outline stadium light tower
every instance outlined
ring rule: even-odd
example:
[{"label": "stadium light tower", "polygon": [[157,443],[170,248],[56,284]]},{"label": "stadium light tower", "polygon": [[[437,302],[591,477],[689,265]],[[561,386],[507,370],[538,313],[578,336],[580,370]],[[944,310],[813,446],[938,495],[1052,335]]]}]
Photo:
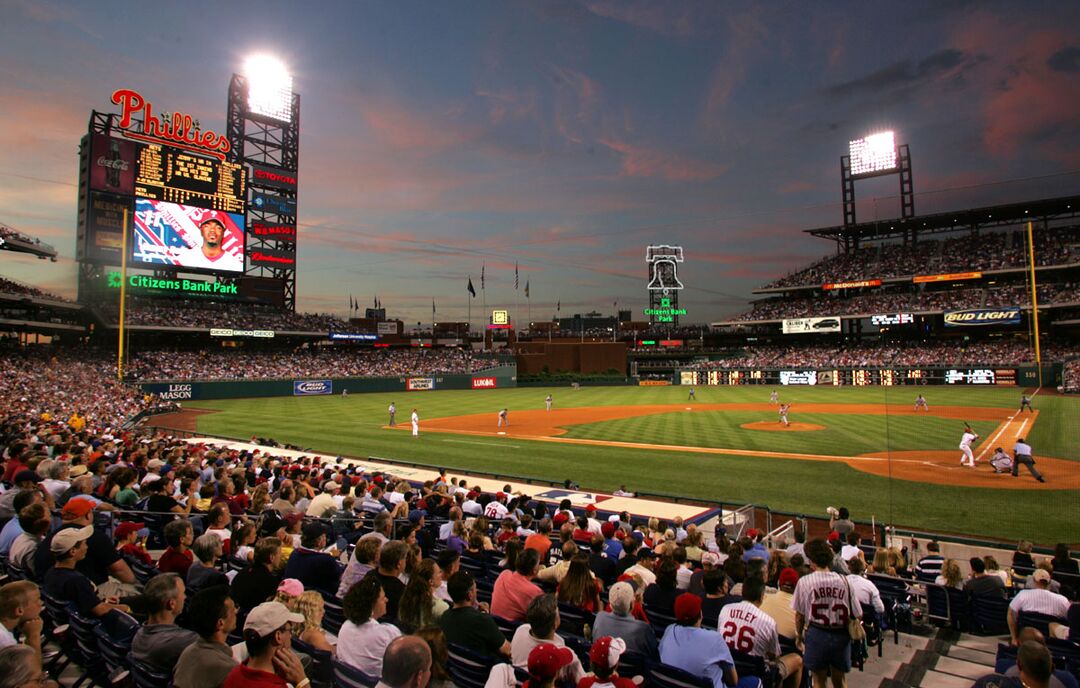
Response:
[{"label": "stadium light tower", "polygon": [[292,114],[292,78],[284,64],[277,58],[267,55],[252,55],[244,63],[244,73],[248,86],[248,109],[250,113],[267,117],[284,122],[290,121]]},{"label": "stadium light tower", "polygon": [[905,219],[914,217],[914,199],[910,149],[907,144],[897,145],[894,131],[888,130],[871,134],[849,142],[849,154],[841,157],[842,187],[844,227],[856,225],[854,182],[859,179],[898,174],[900,178],[901,217]]}]

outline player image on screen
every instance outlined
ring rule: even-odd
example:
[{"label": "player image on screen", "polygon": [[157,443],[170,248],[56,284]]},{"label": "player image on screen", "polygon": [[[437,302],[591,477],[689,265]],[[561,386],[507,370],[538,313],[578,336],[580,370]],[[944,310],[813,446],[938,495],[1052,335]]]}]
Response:
[{"label": "player image on screen", "polygon": [[226,212],[137,198],[136,203],[132,259],[137,262],[167,265],[190,269],[235,272],[242,272],[244,251],[243,216]]}]

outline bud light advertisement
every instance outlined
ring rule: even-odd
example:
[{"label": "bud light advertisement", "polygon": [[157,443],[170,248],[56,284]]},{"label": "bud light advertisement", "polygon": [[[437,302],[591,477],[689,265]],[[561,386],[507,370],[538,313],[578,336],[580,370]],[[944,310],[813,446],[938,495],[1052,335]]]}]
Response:
[{"label": "bud light advertisement", "polygon": [[333,393],[333,389],[332,380],[317,380],[293,381],[293,392],[294,396],[324,395],[329,395]]}]

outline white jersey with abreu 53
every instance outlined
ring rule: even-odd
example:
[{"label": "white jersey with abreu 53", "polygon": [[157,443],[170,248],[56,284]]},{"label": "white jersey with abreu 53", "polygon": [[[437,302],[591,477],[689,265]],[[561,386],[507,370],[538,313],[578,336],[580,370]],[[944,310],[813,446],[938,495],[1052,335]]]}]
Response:
[{"label": "white jersey with abreu 53", "polygon": [[717,629],[731,649],[748,654],[761,657],[776,657],[780,655],[780,649],[776,624],[770,616],[751,603],[746,601],[725,605],[720,611]]},{"label": "white jersey with abreu 53", "polygon": [[830,629],[844,629],[853,612],[856,617],[861,617],[861,609],[852,607],[846,580],[839,574],[832,572],[815,571],[799,579],[792,600],[792,608],[798,613],[803,615],[809,624]]}]

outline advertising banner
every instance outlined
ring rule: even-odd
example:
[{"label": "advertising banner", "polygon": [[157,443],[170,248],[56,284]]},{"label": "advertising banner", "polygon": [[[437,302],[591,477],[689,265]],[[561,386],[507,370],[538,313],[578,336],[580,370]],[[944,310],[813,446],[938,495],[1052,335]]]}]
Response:
[{"label": "advertising banner", "polygon": [[227,212],[146,199],[136,198],[131,260],[145,264],[172,266],[180,268],[234,272],[244,272],[244,216]]},{"label": "advertising banner", "polygon": [[991,309],[974,309],[955,311],[946,311],[944,315],[944,323],[946,327],[987,326],[992,325],[1018,325],[1021,321],[1020,309],[1015,307]]},{"label": "advertising banner", "polygon": [[784,334],[801,333],[816,333],[837,332],[841,332],[841,320],[837,317],[816,317],[814,318],[786,319],[782,320],[782,330]]},{"label": "advertising banner", "polygon": [[641,386],[670,386],[671,382],[668,380],[640,380],[638,384]]},{"label": "advertising banner", "polygon": [[489,389],[497,387],[497,378],[493,377],[473,377],[471,383],[473,389]]},{"label": "advertising banner", "polygon": [[90,174],[90,188],[94,191],[102,191],[129,196],[133,194],[135,177],[136,143],[129,141],[96,133],[91,135]]},{"label": "advertising banner", "polygon": [[871,316],[871,324],[877,326],[890,326],[908,324],[914,323],[914,315],[909,313],[896,313],[892,314],[880,314]]},{"label": "advertising banner", "polygon": [[224,328],[210,328],[210,337],[270,338],[275,336],[274,330],[247,330]]},{"label": "advertising banner", "polygon": [[328,336],[330,340],[351,341],[374,341],[378,340],[378,335],[374,334],[358,333],[346,333],[330,332]]},{"label": "advertising banner", "polygon": [[90,192],[89,197],[87,224],[87,237],[86,254],[89,259],[120,262],[122,246],[123,218],[125,210],[129,211],[129,223],[132,206],[132,198],[100,192]]},{"label": "advertising banner", "polygon": [[250,206],[258,210],[265,212],[270,212],[291,217],[295,217],[297,212],[297,204],[295,199],[253,191],[251,197]]},{"label": "advertising banner", "polygon": [[927,283],[979,279],[983,276],[981,272],[967,272],[963,273],[952,273],[935,275],[917,276],[912,278],[913,283]]},{"label": "advertising banner", "polygon": [[249,229],[249,234],[264,240],[269,240],[295,242],[297,237],[297,232],[295,224],[287,223],[270,223],[256,220],[252,220]]},{"label": "advertising banner", "polygon": [[196,383],[163,383],[161,384],[144,385],[143,389],[154,394],[162,401],[180,401],[198,399],[200,385]]},{"label": "advertising banner", "polygon": [[297,179],[295,173],[274,166],[252,163],[249,181],[251,185],[291,191],[297,191]]},{"label": "advertising banner", "polygon": [[296,396],[321,395],[329,395],[333,393],[333,384],[331,379],[321,380],[293,381],[293,394]]},{"label": "advertising banner", "polygon": [[698,375],[697,371],[680,371],[680,385],[696,385],[698,380]]},{"label": "advertising banner", "polygon": [[248,253],[248,258],[251,265],[256,266],[288,270],[295,270],[296,264],[295,252],[288,252],[275,249],[259,248],[254,248]]},{"label": "advertising banner", "polygon": [[858,288],[873,287],[881,286],[882,282],[880,279],[872,279],[868,280],[861,280],[832,283],[826,283],[822,285],[822,290],[834,290]]},{"label": "advertising banner", "polygon": [[407,391],[422,391],[433,390],[435,386],[435,380],[432,378],[408,378],[406,382],[406,387]]},{"label": "advertising banner", "polygon": [[380,334],[389,334],[393,335],[398,334],[398,321],[384,321],[377,323],[377,332]]},{"label": "advertising banner", "polygon": [[781,385],[817,385],[817,371],[785,371],[783,370],[778,373]]}]

